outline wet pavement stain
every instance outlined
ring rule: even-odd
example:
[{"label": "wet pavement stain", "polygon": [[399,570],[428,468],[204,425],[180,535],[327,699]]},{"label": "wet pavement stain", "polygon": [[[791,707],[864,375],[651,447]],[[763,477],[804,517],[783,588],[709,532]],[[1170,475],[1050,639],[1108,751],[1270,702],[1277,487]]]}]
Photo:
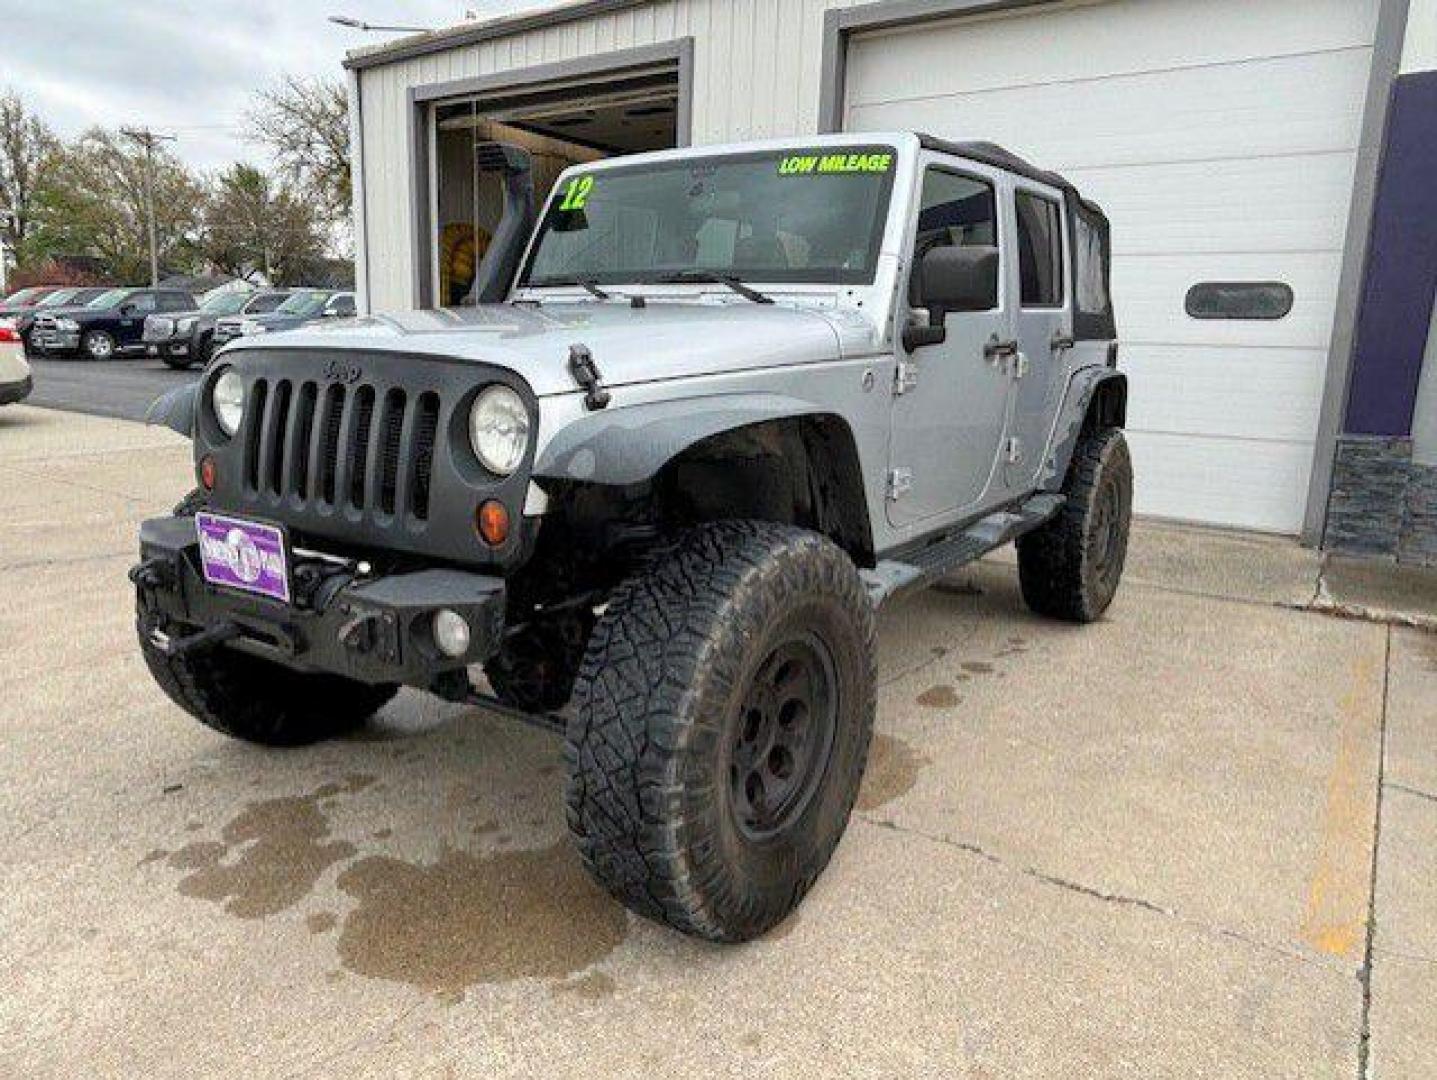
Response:
[{"label": "wet pavement stain", "polygon": [[477,855],[450,849],[431,864],[417,864],[379,855],[360,859],[344,870],[336,883],[358,903],[345,917],[337,944],[342,965],[349,971],[369,977],[408,984],[452,1001],[471,986],[523,978],[564,978],[591,967],[609,955],[628,935],[625,910],[599,889],[584,872],[566,839],[543,848]]},{"label": "wet pavement stain", "polygon": [[286,910],[308,895],[328,868],[354,854],[355,848],[349,842],[328,839],[331,827],[320,806],[324,786],[309,795],[276,798],[249,803],[222,831],[220,841],[193,841],[166,857],[170,867],[188,872],[177,885],[180,894],[221,904],[228,913],[245,919],[263,918]]},{"label": "wet pavement stain", "polygon": [[918,704],[927,708],[938,709],[953,708],[961,702],[961,698],[951,685],[935,685],[919,694],[916,699]]},{"label": "wet pavement stain", "polygon": [[168,849],[158,848],[150,851],[140,860],[137,866],[142,867],[162,860],[166,858],[171,854]]},{"label": "wet pavement stain", "polygon": [[915,750],[899,738],[881,733],[875,733],[870,751],[865,777],[856,804],[857,810],[865,812],[875,810],[904,795],[913,788],[922,769],[930,763],[930,759]]},{"label": "wet pavement stain", "polygon": [[991,674],[995,670],[993,664],[983,661],[969,661],[961,664],[962,669],[971,675]]},{"label": "wet pavement stain", "polygon": [[315,912],[306,917],[306,926],[311,933],[317,935],[326,933],[334,928],[338,924],[337,916],[332,912]]}]

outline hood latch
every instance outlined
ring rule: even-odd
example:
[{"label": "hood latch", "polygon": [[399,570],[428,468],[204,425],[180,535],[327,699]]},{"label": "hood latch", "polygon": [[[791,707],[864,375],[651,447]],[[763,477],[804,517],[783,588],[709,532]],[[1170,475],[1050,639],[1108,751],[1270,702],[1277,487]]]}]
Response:
[{"label": "hood latch", "polygon": [[570,371],[577,384],[586,391],[585,404],[587,411],[593,411],[603,409],[610,403],[611,395],[601,384],[599,372],[588,347],[582,344],[575,344],[570,347],[568,363]]}]

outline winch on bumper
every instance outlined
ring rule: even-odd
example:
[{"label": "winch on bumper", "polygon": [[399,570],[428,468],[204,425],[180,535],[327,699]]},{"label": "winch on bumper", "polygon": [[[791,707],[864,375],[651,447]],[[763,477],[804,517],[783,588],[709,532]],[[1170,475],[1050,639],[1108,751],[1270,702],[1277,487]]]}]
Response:
[{"label": "winch on bumper", "polygon": [[[206,583],[200,568],[199,543],[194,518],[180,516],[151,519],[142,524],[140,536],[141,561],[131,570],[140,614],[156,647],[173,654],[225,644],[298,670],[330,672],[370,684],[398,683],[430,689],[444,675],[487,660],[498,647],[504,631],[505,587],[501,577],[445,568],[431,568],[379,577],[364,577],[351,565],[294,552],[292,601],[288,604]],[[435,640],[436,615],[450,611],[468,626],[468,645],[462,652],[447,655]]]}]

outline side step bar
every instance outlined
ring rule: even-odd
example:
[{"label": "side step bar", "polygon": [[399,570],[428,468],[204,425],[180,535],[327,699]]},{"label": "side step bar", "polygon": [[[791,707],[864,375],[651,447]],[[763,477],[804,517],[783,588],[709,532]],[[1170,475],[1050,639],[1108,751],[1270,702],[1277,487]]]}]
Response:
[{"label": "side step bar", "polygon": [[987,553],[1046,523],[1060,511],[1066,502],[1066,497],[1058,494],[1040,494],[1032,497],[1018,507],[997,512],[980,519],[961,531],[949,534],[924,547],[906,552],[900,557],[879,561],[873,569],[860,571],[875,607],[900,594],[933,584],[947,574],[980,558]]}]

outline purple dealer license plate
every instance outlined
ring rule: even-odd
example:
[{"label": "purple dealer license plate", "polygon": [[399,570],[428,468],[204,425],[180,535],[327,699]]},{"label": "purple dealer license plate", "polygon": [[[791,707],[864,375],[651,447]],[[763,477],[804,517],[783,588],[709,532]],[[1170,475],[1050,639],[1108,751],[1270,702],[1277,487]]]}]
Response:
[{"label": "purple dealer license plate", "polygon": [[288,603],[290,595],[285,538],[283,532],[277,527],[206,513],[197,513],[195,518],[200,548],[202,570],[205,580],[213,584],[242,590]]}]

